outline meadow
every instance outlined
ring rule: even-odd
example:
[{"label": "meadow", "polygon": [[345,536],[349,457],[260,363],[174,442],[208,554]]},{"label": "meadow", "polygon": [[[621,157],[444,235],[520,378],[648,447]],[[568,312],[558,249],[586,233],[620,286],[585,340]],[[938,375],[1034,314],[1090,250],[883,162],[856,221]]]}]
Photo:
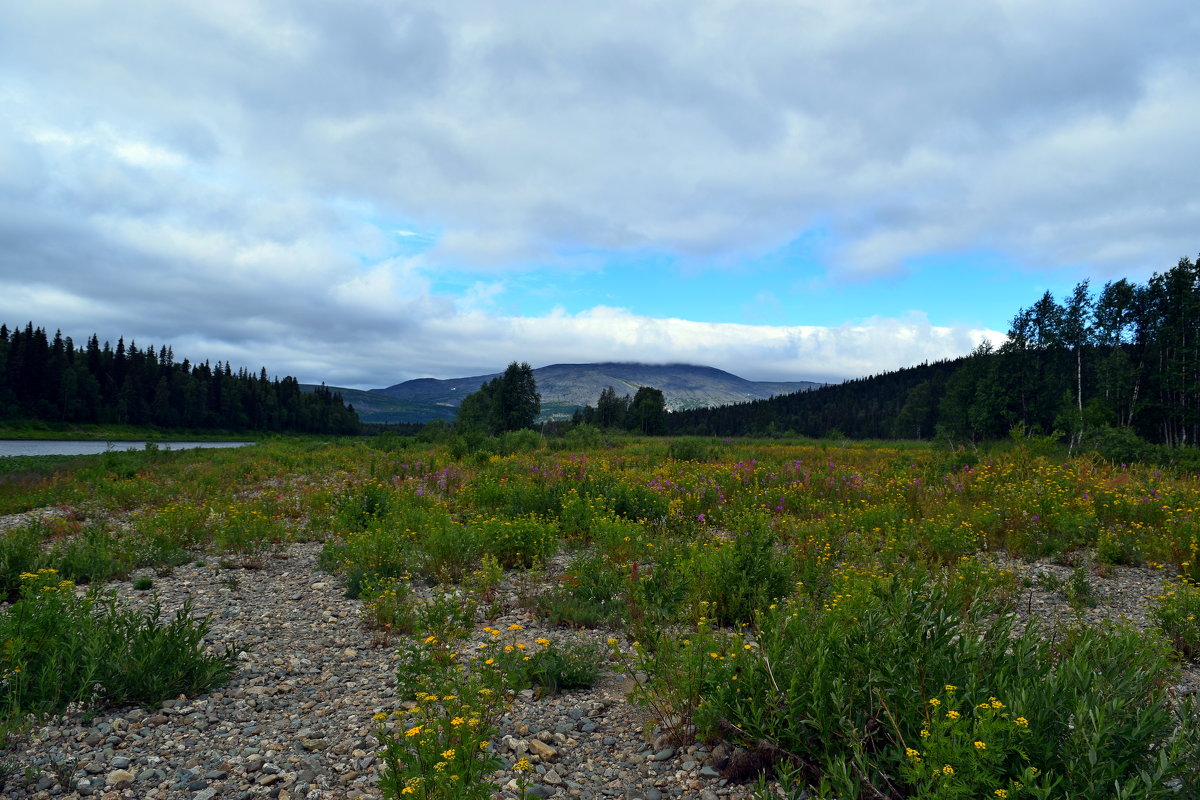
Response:
[{"label": "meadow", "polygon": [[[381,790],[386,797],[491,797],[491,776],[506,765],[491,741],[510,691],[567,691],[595,680],[598,666],[627,675],[662,739],[729,743],[726,777],[760,782],[760,795],[884,798],[1138,798],[1200,796],[1200,716],[1192,698],[1174,695],[1179,664],[1200,655],[1200,476],[1082,456],[1068,459],[1038,441],[1016,441],[990,452],[940,449],[924,444],[625,438],[609,441],[587,430],[554,441],[525,430],[495,439],[428,441],[384,435],[364,440],[277,439],[240,450],[112,453],[85,459],[0,463],[0,515],[25,514],[0,534],[0,591],[9,601],[0,620],[0,713],[7,735],[19,738],[30,717],[71,706],[143,702],[220,685],[237,666],[231,656],[200,651],[208,619],[129,617],[103,588],[147,567],[169,582],[172,568],[200,559],[250,570],[293,542],[321,542],[321,563],[363,607],[363,623],[397,650],[398,707],[377,719]],[[1161,571],[1165,588],[1147,601],[1152,625],[1027,622],[1014,615],[1025,587],[1005,559],[1067,562],[1098,574],[1131,564]],[[549,623],[607,631],[604,653],[520,640],[520,631],[494,629],[500,580],[515,575],[532,588],[521,600]],[[88,679],[75,687],[54,679],[65,663],[90,663]],[[90,647],[77,633],[85,626],[108,637]],[[524,794],[524,763],[507,766]],[[467,653],[472,635],[496,644]],[[146,673],[170,674],[165,686],[146,679]]]}]

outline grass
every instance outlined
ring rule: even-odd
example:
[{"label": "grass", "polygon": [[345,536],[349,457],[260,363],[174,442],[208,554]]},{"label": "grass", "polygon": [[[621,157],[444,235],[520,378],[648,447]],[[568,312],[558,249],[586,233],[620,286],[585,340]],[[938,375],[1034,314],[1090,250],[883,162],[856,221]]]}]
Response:
[{"label": "grass", "polygon": [[[30,463],[0,475],[2,513],[59,505],[59,518],[10,529],[0,539],[0,588],[16,599],[27,589],[21,576],[44,568],[92,586],[149,567],[168,580],[171,567],[192,559],[249,567],[289,541],[321,541],[320,565],[363,602],[363,624],[401,650],[397,697],[417,703],[377,721],[384,796],[476,796],[440,777],[486,775],[497,710],[491,699],[522,688],[564,692],[594,682],[603,659],[563,641],[526,641],[521,631],[486,628],[505,571],[522,584],[528,605],[552,625],[602,628],[637,645],[608,653],[638,680],[636,696],[667,730],[739,746],[725,770],[731,778],[776,780],[786,796],[893,797],[1167,797],[1199,793],[1196,714],[1167,695],[1180,659],[1197,657],[1195,583],[1200,577],[1200,479],[1193,472],[1054,457],[1014,442],[997,451],[947,451],[914,444],[578,437],[546,443],[530,435],[509,441],[278,439],[240,450],[114,453],[88,458]],[[1015,629],[1009,614],[1018,586],[1013,575],[990,565],[995,552],[1077,566],[1051,588],[1080,609],[1096,602],[1091,577],[1120,564],[1144,564],[1176,582],[1151,603],[1152,628],[1078,627]],[[168,652],[147,618],[121,618],[150,660],[183,665],[187,649]],[[194,642],[203,621],[161,623],[180,643]],[[199,684],[223,679],[221,662],[205,663],[187,674]],[[78,658],[78,644],[50,638],[52,658]],[[96,587],[89,613],[120,615]],[[105,703],[125,690],[93,692],[85,702]],[[10,708],[40,710],[40,702],[20,700]],[[462,657],[467,640],[490,645]]]}]

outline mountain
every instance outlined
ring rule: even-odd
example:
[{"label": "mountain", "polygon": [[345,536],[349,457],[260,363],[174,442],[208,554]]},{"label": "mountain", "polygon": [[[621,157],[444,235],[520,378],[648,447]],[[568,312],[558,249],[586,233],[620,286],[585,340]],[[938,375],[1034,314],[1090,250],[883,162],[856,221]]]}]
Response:
[{"label": "mountain", "polygon": [[[533,370],[542,401],[542,419],[569,417],[577,407],[595,404],[602,390],[610,385],[620,394],[634,395],[640,386],[649,386],[662,389],[669,410],[698,408],[742,402],[810,389],[822,385],[814,382],[766,382],[750,381],[716,368],[684,364],[656,365],[632,363],[597,363],[593,364],[556,364]],[[453,419],[461,399],[501,373],[449,379],[421,378],[370,391],[336,389],[365,422],[419,422],[434,419]]]}]

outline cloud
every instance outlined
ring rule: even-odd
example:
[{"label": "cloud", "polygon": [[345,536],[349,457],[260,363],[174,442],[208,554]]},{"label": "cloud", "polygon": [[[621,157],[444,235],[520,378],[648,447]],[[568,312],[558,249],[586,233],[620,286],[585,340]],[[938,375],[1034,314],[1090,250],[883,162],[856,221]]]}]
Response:
[{"label": "cloud", "polygon": [[[420,0],[408,3],[251,0],[135,5],[65,2],[7,4],[0,21],[0,317],[194,346],[199,354],[365,386],[405,376],[491,370],[513,358],[542,362],[616,358],[702,361],[762,377],[841,378],[967,351],[986,331],[933,326],[922,318],[879,318],[842,326],[736,325],[641,316],[611,308],[521,318],[495,310],[514,293],[510,275],[601,274],[605,257],[662,256],[652,263],[686,277],[752,262],[818,230],[828,233],[809,263],[788,264],[796,283],[871,281],[936,255],[987,250],[1031,272],[1082,271],[1099,278],[1144,276],[1197,249],[1200,121],[1200,6],[1171,0],[1039,3],[1026,0],[884,2],[679,0],[593,4]],[[456,296],[432,288],[451,270],[467,288]],[[782,318],[770,305],[774,284],[763,287],[758,312]]]}]

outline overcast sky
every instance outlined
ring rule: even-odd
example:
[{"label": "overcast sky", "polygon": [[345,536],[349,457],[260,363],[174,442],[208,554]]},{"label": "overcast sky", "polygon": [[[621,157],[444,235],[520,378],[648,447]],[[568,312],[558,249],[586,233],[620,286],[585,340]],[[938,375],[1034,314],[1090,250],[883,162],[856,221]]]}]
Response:
[{"label": "overcast sky", "polygon": [[613,360],[706,363],[755,379],[836,380],[967,353],[983,336],[1000,340],[1013,314],[1048,290],[1061,298],[1077,281],[1143,280],[1200,251],[1200,8],[1194,0],[866,0],[344,1],[41,1],[0,5],[0,321],[61,329],[65,335],[172,345],[178,358],[222,360],[307,381],[370,389],[421,376],[452,377],[496,371],[512,360],[543,364]]}]

